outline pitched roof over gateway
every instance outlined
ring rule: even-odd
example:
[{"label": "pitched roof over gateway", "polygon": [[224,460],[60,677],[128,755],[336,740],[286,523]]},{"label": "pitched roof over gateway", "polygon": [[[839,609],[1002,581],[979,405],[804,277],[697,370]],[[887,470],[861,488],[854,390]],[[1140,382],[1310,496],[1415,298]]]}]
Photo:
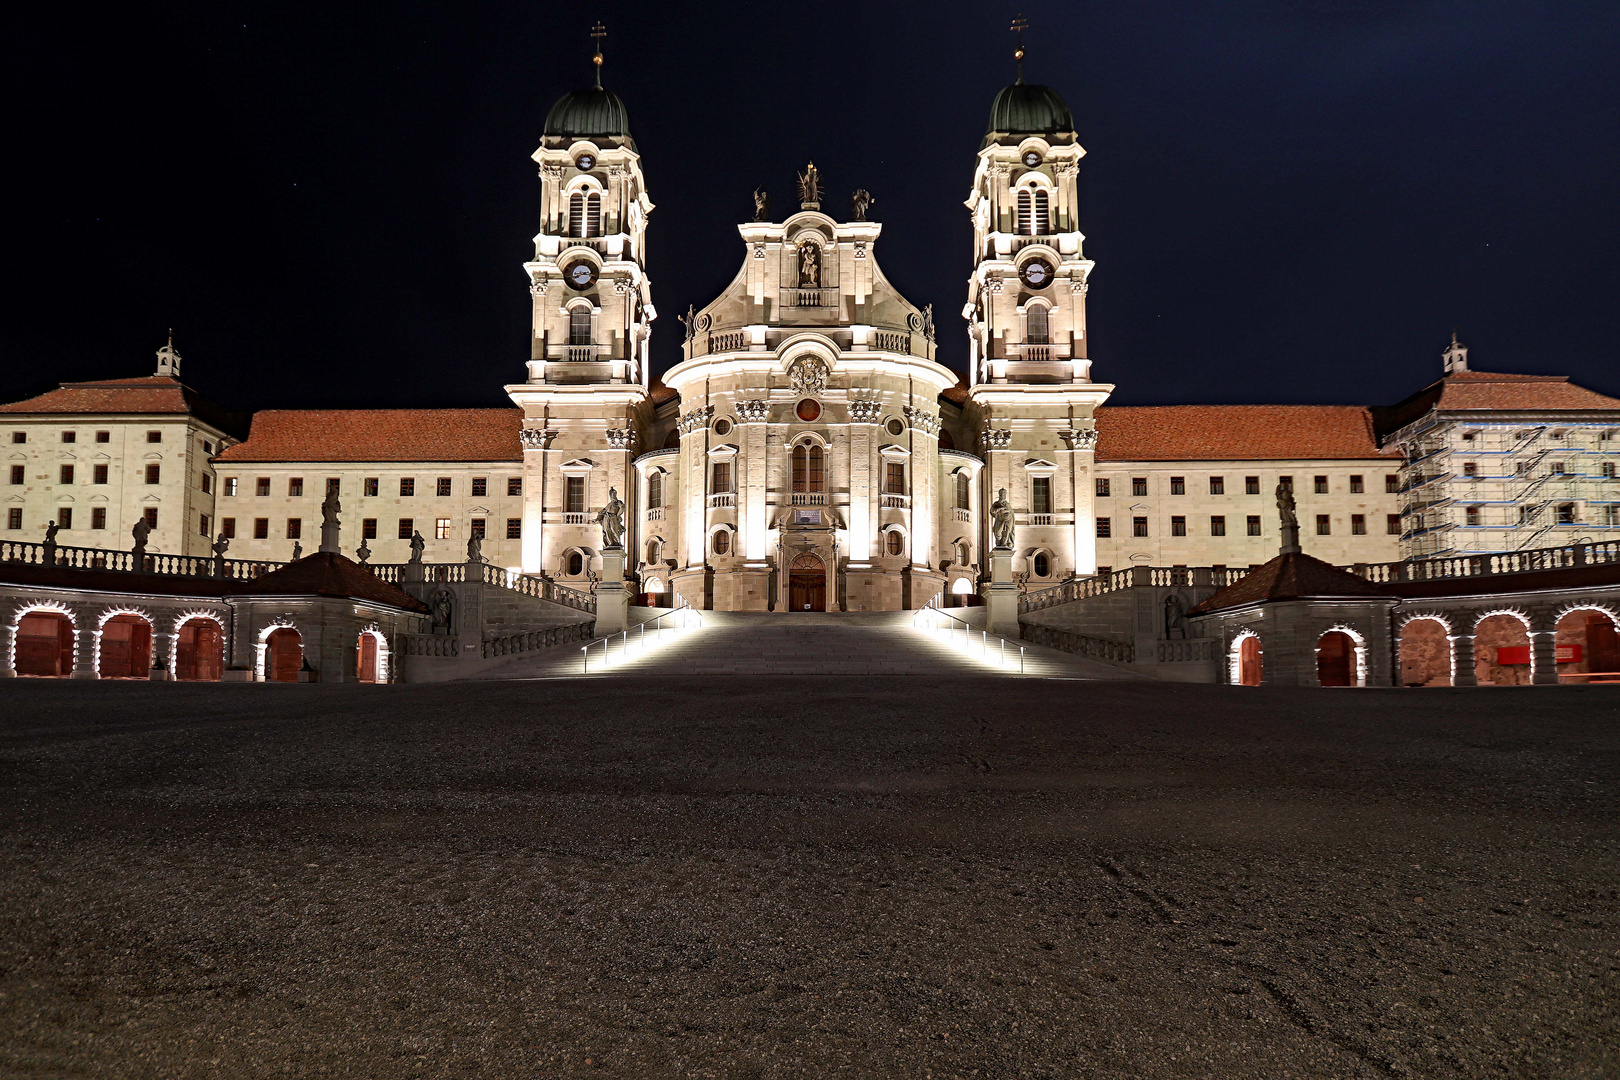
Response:
[{"label": "pitched roof over gateway", "polygon": [[233,594],[248,596],[321,596],[361,600],[419,612],[427,611],[426,605],[390,583],[383,581],[366,568],[337,553],[322,551],[306,557],[259,577],[238,582],[227,590]]},{"label": "pitched roof over gateway", "polygon": [[1189,461],[1396,458],[1398,454],[1378,448],[1369,409],[1351,406],[1269,405],[1105,406],[1096,410],[1097,461]]},{"label": "pitched roof over gateway", "polygon": [[444,409],[266,410],[255,413],[249,439],[223,452],[220,462],[387,462],[522,461],[521,410],[514,408]]},{"label": "pitched roof over gateway", "polygon": [[1217,592],[1190,610],[1188,614],[1203,614],[1260,602],[1309,598],[1386,597],[1394,601],[1389,590],[1314,557],[1298,552],[1289,552],[1280,555],[1252,571],[1237,582]]},{"label": "pitched roof over gateway", "polygon": [[230,411],[169,376],[148,376],[88,382],[62,383],[55,389],[22,401],[0,404],[0,414],[19,415],[41,414],[162,415],[190,415],[228,434],[239,436],[247,427],[245,414]]},{"label": "pitched roof over gateway", "polygon": [[1397,404],[1373,409],[1378,433],[1384,436],[1405,426],[1432,410],[1529,412],[1548,411],[1620,411],[1620,399],[1611,398],[1572,383],[1567,376],[1513,374],[1464,370],[1450,374]]}]

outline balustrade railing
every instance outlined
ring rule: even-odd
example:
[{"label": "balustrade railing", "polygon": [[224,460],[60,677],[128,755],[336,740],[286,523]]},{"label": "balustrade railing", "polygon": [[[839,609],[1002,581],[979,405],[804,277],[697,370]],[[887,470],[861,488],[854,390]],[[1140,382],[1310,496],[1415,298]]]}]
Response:
[{"label": "balustrade railing", "polygon": [[563,512],[563,524],[589,524],[593,521],[591,515],[587,513],[577,512]]},{"label": "balustrade railing", "polygon": [[1133,643],[1085,635],[1063,629],[1037,624],[1021,624],[1021,633],[1024,640],[1088,658],[1125,664],[1135,663],[1135,648]]},{"label": "balustrade railing", "polygon": [[791,497],[791,505],[798,506],[822,506],[827,504],[827,494],[817,492],[792,492]]},{"label": "balustrade railing", "polygon": [[971,510],[967,508],[958,507],[954,509],[954,517],[957,522],[967,523],[971,522],[972,518]]},{"label": "balustrade railing", "polygon": [[1024,360],[1044,362],[1052,360],[1054,356],[1052,346],[1048,344],[1026,344],[1019,346],[1018,350]]},{"label": "balustrade railing", "polygon": [[877,350],[905,354],[910,354],[910,335],[902,332],[880,331],[875,331],[872,336],[872,347]]},{"label": "balustrade railing", "polygon": [[714,493],[707,496],[707,505],[711,508],[735,507],[736,503],[736,497],[735,493]]},{"label": "balustrade railing", "polygon": [[1620,563],[1620,540],[1578,543],[1547,548],[1485,554],[1453,556],[1410,561],[1372,564],[1357,564],[1349,568],[1355,574],[1376,583],[1438,580],[1533,572],[1589,565]]},{"label": "balustrade railing", "polygon": [[438,657],[457,657],[460,653],[460,642],[458,637],[449,635],[419,634],[402,634],[395,635],[395,647],[400,654],[407,656]]},{"label": "balustrade railing", "polygon": [[565,351],[567,361],[577,363],[588,363],[597,361],[600,347],[595,345],[568,345]]},{"label": "balustrade railing", "polygon": [[1048,526],[1053,524],[1053,515],[1048,513],[1032,513],[1028,515],[1028,524],[1032,526]]},{"label": "balustrade railing", "polygon": [[0,561],[32,565],[191,577],[211,577],[231,579],[253,579],[288,564],[282,562],[226,559],[213,556],[194,556],[170,554],[149,551],[144,553],[138,566],[132,551],[57,545],[24,541],[0,541]]},{"label": "balustrade railing", "polygon": [[910,497],[902,494],[893,494],[885,493],[881,495],[881,505],[886,508],[907,509],[910,505]]},{"label": "balustrade railing", "polygon": [[481,655],[484,659],[514,655],[574,642],[590,637],[594,630],[595,621],[583,621],[569,624],[524,632],[486,640],[481,645]]},{"label": "balustrade railing", "polygon": [[744,331],[731,331],[733,332],[711,333],[708,337],[708,352],[712,354],[731,351],[740,351],[748,349],[750,344],[748,332]]},{"label": "balustrade railing", "polygon": [[664,507],[648,507],[645,512],[645,521],[662,521],[664,518]]}]

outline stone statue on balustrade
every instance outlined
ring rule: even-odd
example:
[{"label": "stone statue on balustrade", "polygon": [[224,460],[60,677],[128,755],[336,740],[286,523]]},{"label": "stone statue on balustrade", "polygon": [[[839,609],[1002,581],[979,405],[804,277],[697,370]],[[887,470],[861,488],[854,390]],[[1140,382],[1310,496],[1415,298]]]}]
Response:
[{"label": "stone statue on balustrade", "polygon": [[999,488],[997,496],[990,507],[992,531],[995,547],[1010,550],[1014,542],[1014,513],[1005,488]]},{"label": "stone statue on balustrade", "polygon": [[409,562],[419,564],[423,562],[423,556],[425,549],[425,540],[418,530],[413,532],[410,541],[410,554]]},{"label": "stone statue on balustrade", "polygon": [[333,485],[328,491],[320,507],[322,515],[322,528],[339,528],[338,514],[341,509],[337,488]]},{"label": "stone statue on balustrade", "polygon": [[297,562],[303,557],[301,544],[301,540],[295,540],[294,547],[291,556],[291,562]]},{"label": "stone statue on balustrade", "polygon": [[770,218],[770,198],[767,192],[757,188],[753,194],[755,210],[754,222],[768,222]]},{"label": "stone statue on balustrade", "polygon": [[481,553],[482,536],[476,533],[470,535],[467,544],[467,562],[472,563],[480,563],[485,561]]},{"label": "stone statue on balustrade", "polygon": [[868,209],[876,201],[866,189],[856,189],[851,196],[852,214],[852,221],[866,221]]},{"label": "stone statue on balustrade", "polygon": [[142,568],[148,539],[151,531],[151,527],[144,516],[134,524],[131,530],[131,534],[135,542],[132,551],[134,562],[133,568],[138,570]]},{"label": "stone statue on balustrade", "polygon": [[597,515],[595,522],[601,526],[602,544],[603,548],[621,548],[625,531],[625,505],[617,496],[616,488],[610,487],[608,502]]},{"label": "stone statue on balustrade", "polygon": [[1275,491],[1276,504],[1279,511],[1281,527],[1285,529],[1298,527],[1295,498],[1291,485],[1280,480]]},{"label": "stone statue on balustrade", "polygon": [[360,547],[356,551],[356,558],[360,565],[365,566],[367,563],[372,553],[363,537]]},{"label": "stone statue on balustrade", "polygon": [[225,577],[225,554],[230,545],[230,540],[222,531],[210,547],[215,557],[214,575],[221,578]]},{"label": "stone statue on balustrade", "polygon": [[57,560],[57,536],[60,526],[57,521],[47,522],[43,546],[42,562],[46,565],[55,565]]}]

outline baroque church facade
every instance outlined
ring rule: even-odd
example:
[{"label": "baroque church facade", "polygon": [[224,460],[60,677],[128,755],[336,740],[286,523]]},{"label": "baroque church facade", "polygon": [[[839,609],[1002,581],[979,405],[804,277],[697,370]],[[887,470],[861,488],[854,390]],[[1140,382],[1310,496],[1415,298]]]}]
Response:
[{"label": "baroque church facade", "polygon": [[[172,342],[153,377],[74,384],[0,409],[11,458],[2,539],[33,540],[50,524],[57,543],[119,549],[138,514],[154,551],[282,562],[313,539],[329,492],[343,501],[341,546],[377,563],[403,563],[419,536],[429,563],[462,561],[471,541],[494,566],[586,590],[603,574],[603,509],[623,511],[625,571],[647,602],[739,611],[897,610],[975,601],[990,583],[991,506],[1003,498],[1012,515],[1012,569],[1028,591],[1135,565],[1245,568],[1265,563],[1278,549],[1278,486],[1294,491],[1306,550],[1341,567],[1468,550],[1470,528],[1557,544],[1566,532],[1620,529],[1613,473],[1620,404],[1557,378],[1472,373],[1454,342],[1442,381],[1391,409],[1338,406],[1107,406],[1112,385],[1093,381],[1085,318],[1090,275],[1076,192],[1083,149],[1061,96],[1020,79],[996,95],[965,205],[974,227],[965,306],[970,368],[963,376],[937,362],[934,310],[903,298],[883,274],[866,194],[829,199],[812,164],[784,214],[757,195],[755,220],[738,225],[739,272],[717,299],[682,316],[682,360],[656,381],[650,369],[650,330],[658,314],[645,261],[651,202],[623,101],[599,84],[566,95],[550,109],[539,148],[540,226],[525,272],[532,300],[532,348],[508,409],[276,410],[233,416],[183,386]],[[1535,494],[1577,489],[1567,476],[1537,485],[1531,430],[1592,472],[1582,494],[1541,510]],[[1489,419],[1491,451],[1520,471],[1462,469],[1482,417]],[[1460,461],[1436,498],[1438,446]]]}]

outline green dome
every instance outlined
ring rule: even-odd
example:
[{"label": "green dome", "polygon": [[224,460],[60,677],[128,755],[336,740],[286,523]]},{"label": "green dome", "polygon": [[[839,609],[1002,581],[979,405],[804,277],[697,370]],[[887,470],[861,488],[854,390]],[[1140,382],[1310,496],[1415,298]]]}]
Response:
[{"label": "green dome", "polygon": [[1005,87],[998,93],[993,104],[987,133],[1003,133],[1020,136],[1035,135],[1050,135],[1075,131],[1073,119],[1069,109],[1059,94],[1049,87],[1024,83],[1019,81]]},{"label": "green dome", "polygon": [[627,111],[622,101],[616,94],[598,86],[572,92],[559,99],[548,113],[544,128],[544,137],[581,138],[613,137],[629,140]]}]

